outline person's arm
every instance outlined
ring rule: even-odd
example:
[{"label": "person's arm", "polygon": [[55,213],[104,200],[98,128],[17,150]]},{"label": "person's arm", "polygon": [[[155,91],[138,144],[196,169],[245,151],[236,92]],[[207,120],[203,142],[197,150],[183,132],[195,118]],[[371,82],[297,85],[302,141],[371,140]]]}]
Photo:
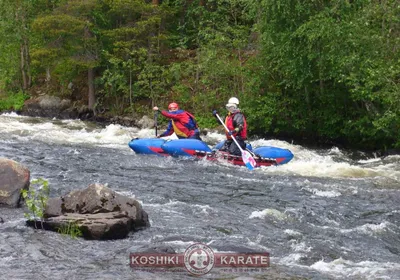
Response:
[{"label": "person's arm", "polygon": [[159,137],[163,137],[168,136],[173,134],[174,132],[173,128],[172,123],[173,122],[169,121],[168,126],[166,130],[166,131],[159,135]]},{"label": "person's arm", "polygon": [[235,129],[234,130],[238,133],[243,129],[245,120],[244,117],[245,116],[241,113],[238,113],[234,116],[233,123]]},{"label": "person's arm", "polygon": [[154,109],[152,110],[160,112],[162,115],[170,119],[178,120],[180,114],[171,114],[167,111],[163,110],[160,110],[159,107],[156,106],[152,108]]},{"label": "person's arm", "polygon": [[167,118],[172,119],[177,121],[181,119],[182,118],[182,114],[181,113],[175,114],[177,113],[173,114],[172,114],[167,111],[163,111],[165,110],[161,111],[160,111],[162,115],[166,117]]}]

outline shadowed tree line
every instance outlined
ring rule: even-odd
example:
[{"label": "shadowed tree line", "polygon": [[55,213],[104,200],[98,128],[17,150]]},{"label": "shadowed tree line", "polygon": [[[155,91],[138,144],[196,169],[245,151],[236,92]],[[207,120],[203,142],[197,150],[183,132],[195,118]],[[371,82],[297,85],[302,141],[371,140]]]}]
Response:
[{"label": "shadowed tree line", "polygon": [[27,97],[42,92],[84,103],[97,114],[112,115],[149,114],[154,104],[164,107],[173,100],[196,115],[202,128],[216,125],[211,113],[213,108],[221,110],[229,97],[237,96],[248,119],[250,133],[262,137],[280,137],[324,143],[339,143],[352,147],[367,149],[388,149],[400,147],[400,8],[398,0],[312,1],[270,0],[154,0],[150,1],[130,0],[0,0],[0,110],[8,109]]}]

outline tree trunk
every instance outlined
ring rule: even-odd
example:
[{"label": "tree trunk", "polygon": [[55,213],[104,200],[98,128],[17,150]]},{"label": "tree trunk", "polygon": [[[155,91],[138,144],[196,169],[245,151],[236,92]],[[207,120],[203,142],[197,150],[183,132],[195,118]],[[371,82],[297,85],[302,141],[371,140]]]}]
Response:
[{"label": "tree trunk", "polygon": [[25,59],[24,50],[24,46],[25,45],[21,44],[20,49],[20,68],[22,77],[23,85],[22,83],[22,87],[25,91],[28,87],[28,80],[25,69]]},{"label": "tree trunk", "polygon": [[15,17],[16,21],[20,23],[19,33],[21,37],[20,46],[20,68],[22,79],[22,88],[25,90],[29,88],[31,84],[30,66],[29,51],[29,41],[27,36],[25,33],[28,28],[26,21],[26,15],[24,9],[19,9],[21,3],[17,3],[17,9],[15,13]]},{"label": "tree trunk", "polygon": [[132,70],[130,69],[129,85],[130,101],[130,105],[131,107],[133,103],[132,90]]},{"label": "tree trunk", "polygon": [[25,69],[27,77],[27,88],[29,88],[30,87],[32,83],[32,79],[30,65],[29,45],[29,43],[28,38],[25,37],[24,40],[24,47],[25,65]]},{"label": "tree trunk", "polygon": [[94,113],[94,108],[96,100],[95,96],[94,79],[94,70],[93,68],[89,68],[88,71],[88,105],[89,109],[93,110]]},{"label": "tree trunk", "polygon": [[29,53],[27,39],[24,39],[21,44],[20,49],[20,62],[21,72],[23,83],[22,87],[24,90],[28,89],[31,85],[30,65],[29,60]]},{"label": "tree trunk", "polygon": [[240,65],[240,79],[239,83],[240,83],[239,87],[242,94],[246,93],[245,92],[245,84],[243,71],[244,68],[242,58],[242,53],[240,47],[238,47],[238,57]]},{"label": "tree trunk", "polygon": [[45,80],[46,82],[50,82],[51,78],[50,66],[47,66],[46,69],[46,76]]}]

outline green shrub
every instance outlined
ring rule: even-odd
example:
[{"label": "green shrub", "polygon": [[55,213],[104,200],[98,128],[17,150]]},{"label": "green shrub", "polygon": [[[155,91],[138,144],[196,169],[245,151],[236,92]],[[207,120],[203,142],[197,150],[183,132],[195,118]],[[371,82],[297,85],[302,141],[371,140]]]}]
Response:
[{"label": "green shrub", "polygon": [[21,92],[15,93],[9,93],[4,96],[0,96],[0,111],[10,110],[14,110],[16,111],[21,110],[24,104],[24,101],[30,97],[26,94],[20,91]]},{"label": "green shrub", "polygon": [[[43,223],[44,212],[46,207],[49,196],[50,189],[49,188],[48,181],[44,179],[40,178],[38,179],[32,180],[28,189],[29,190],[23,189],[21,192],[23,198],[29,211],[24,214],[27,219],[35,222],[38,219]],[[36,227],[36,222],[35,225]],[[42,227],[43,229],[43,224]]]}]

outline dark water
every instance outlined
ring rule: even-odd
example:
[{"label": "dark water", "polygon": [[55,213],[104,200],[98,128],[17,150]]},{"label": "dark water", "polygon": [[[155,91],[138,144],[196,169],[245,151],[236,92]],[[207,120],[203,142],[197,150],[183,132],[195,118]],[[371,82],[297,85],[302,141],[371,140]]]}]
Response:
[{"label": "dark water", "polygon": [[[329,151],[314,151],[301,147],[292,147],[297,158],[286,167],[249,171],[245,168],[194,160],[151,157],[136,155],[130,151],[125,140],[134,134],[150,132],[120,128],[88,129],[86,124],[73,122],[62,125],[43,119],[36,120],[41,126],[35,127],[30,120],[1,116],[0,156],[19,161],[31,170],[31,178],[45,178],[50,182],[51,197],[63,195],[74,189],[84,188],[95,182],[106,184],[113,190],[138,199],[150,217],[151,227],[132,234],[124,240],[108,241],[90,241],[72,238],[55,233],[25,227],[24,209],[0,209],[0,216],[6,221],[0,225],[0,279],[183,279],[188,278],[237,279],[400,279],[400,203],[399,158],[374,159],[355,162],[336,149]],[[270,252],[272,268],[260,275],[232,274],[213,271],[205,276],[196,277],[180,273],[149,273],[133,271],[129,266],[129,253],[148,248],[173,248],[180,250],[196,242],[200,242],[221,250],[253,249]]]}]

